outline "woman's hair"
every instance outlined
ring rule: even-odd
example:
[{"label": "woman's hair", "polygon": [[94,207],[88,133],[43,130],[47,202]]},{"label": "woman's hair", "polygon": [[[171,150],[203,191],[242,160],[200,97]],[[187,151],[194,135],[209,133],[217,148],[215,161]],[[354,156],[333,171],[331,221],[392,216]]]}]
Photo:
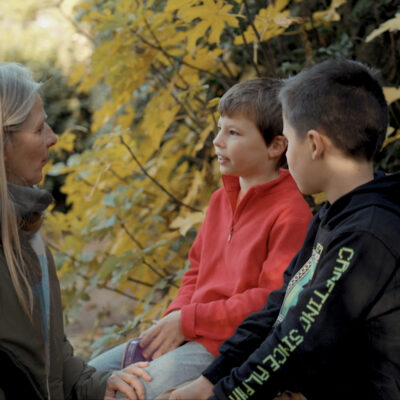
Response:
[{"label": "woman's hair", "polygon": [[15,289],[19,300],[26,313],[31,317],[32,311],[32,291],[25,273],[24,263],[18,231],[18,222],[15,207],[12,199],[8,190],[7,178],[4,152],[6,143],[14,133],[19,131],[29,115],[37,98],[38,91],[41,84],[34,81],[29,70],[21,65],[16,63],[0,63],[0,207],[1,241],[7,266]]}]

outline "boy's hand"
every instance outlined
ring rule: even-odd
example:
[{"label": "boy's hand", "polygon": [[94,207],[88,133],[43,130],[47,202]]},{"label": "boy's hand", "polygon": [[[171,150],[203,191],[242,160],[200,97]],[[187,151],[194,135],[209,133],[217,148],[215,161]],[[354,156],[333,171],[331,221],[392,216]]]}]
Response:
[{"label": "boy's hand", "polygon": [[152,380],[150,376],[143,368],[147,367],[150,364],[147,362],[138,362],[118,371],[114,371],[107,381],[106,390],[104,400],[116,399],[116,392],[121,392],[128,400],[145,400],[145,391],[143,386],[138,377],[139,377],[148,382]]},{"label": "boy's hand", "polygon": [[207,379],[203,376],[200,377],[189,383],[178,388],[171,393],[168,400],[205,400],[212,396],[213,396],[213,384]]},{"label": "boy's hand", "polygon": [[151,327],[144,331],[140,336],[142,339],[139,344],[143,349],[143,355],[147,358],[151,357],[155,359],[168,352],[176,348],[184,342],[185,338],[182,332],[180,319],[181,319],[181,310],[176,310],[167,315],[157,322]]}]

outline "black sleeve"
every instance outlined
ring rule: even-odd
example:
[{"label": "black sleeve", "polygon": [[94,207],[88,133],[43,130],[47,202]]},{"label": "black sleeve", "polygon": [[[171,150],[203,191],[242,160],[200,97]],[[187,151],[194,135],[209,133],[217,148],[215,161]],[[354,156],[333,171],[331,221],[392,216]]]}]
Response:
[{"label": "black sleeve", "polygon": [[0,363],[2,371],[0,375],[0,399],[27,399],[38,400],[42,398],[42,397],[33,379],[30,375],[28,371],[24,371],[22,366],[17,365],[17,362],[4,350],[0,347]]},{"label": "black sleeve", "polygon": [[67,399],[81,400],[84,399],[103,399],[105,394],[108,379],[113,371],[96,371],[96,369],[90,366],[82,359],[74,355],[73,349],[66,336],[64,336],[63,349],[63,355],[64,359],[63,366],[63,385],[65,397]]},{"label": "black sleeve", "polygon": [[[297,372],[303,370],[314,370],[317,377],[321,364],[315,362],[312,356],[318,354],[318,360],[323,360],[324,365],[330,365],[339,344],[354,327],[360,319],[364,318],[391,278],[396,268],[396,259],[383,243],[371,234],[363,233],[350,233],[332,242],[329,248],[324,249],[312,282],[299,293],[297,303],[290,307],[284,320],[270,332],[268,336],[244,363],[237,363],[246,356],[239,350],[231,350],[229,354],[237,354],[232,370],[214,386],[215,399],[240,399],[249,397],[267,399],[273,398],[277,393],[286,389],[291,389],[290,384],[295,381]],[[251,318],[244,322],[244,326],[251,327],[256,333],[248,332],[248,339],[242,334],[240,341],[230,340],[231,346],[250,340],[252,350],[272,327],[267,307],[258,316],[266,319],[264,332],[257,323],[251,324]]]},{"label": "black sleeve", "polygon": [[292,261],[284,273],[284,284],[280,289],[272,292],[268,297],[266,304],[260,311],[253,313],[242,322],[236,330],[233,336],[225,341],[219,348],[220,354],[206,370],[202,374],[214,384],[229,374],[232,368],[241,365],[248,357],[252,352],[256,350],[268,335],[278,316],[285,293],[287,285],[290,280],[298,255]]}]

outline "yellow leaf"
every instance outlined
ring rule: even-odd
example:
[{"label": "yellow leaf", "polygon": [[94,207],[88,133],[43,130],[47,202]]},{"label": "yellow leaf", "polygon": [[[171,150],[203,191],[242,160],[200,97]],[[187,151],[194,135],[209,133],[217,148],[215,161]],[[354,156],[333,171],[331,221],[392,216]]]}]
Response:
[{"label": "yellow leaf", "polygon": [[327,10],[317,11],[313,13],[313,24],[306,24],[306,29],[310,29],[325,24],[329,23],[333,21],[340,21],[340,16],[336,11],[339,7],[347,2],[347,0],[333,0]]},{"label": "yellow leaf", "polygon": [[199,141],[196,146],[195,145],[194,151],[198,151],[202,149],[204,146],[205,142],[209,135],[213,130],[214,128],[214,124],[210,124],[200,133],[199,137]]},{"label": "yellow leaf", "polygon": [[214,98],[210,100],[207,104],[207,108],[213,108],[217,105],[219,104],[220,98],[221,97],[214,97]]},{"label": "yellow leaf", "polygon": [[72,71],[69,76],[69,84],[73,86],[78,84],[80,82],[84,75],[87,67],[86,62],[80,62],[82,63],[75,64],[72,69]]},{"label": "yellow leaf", "polygon": [[132,122],[135,117],[135,111],[132,105],[128,105],[125,109],[123,114],[117,117],[116,124],[121,126],[123,128],[129,128]]},{"label": "yellow leaf", "polygon": [[63,133],[63,134],[58,136],[58,139],[56,144],[52,149],[52,151],[54,151],[57,153],[59,153],[64,150],[64,151],[71,152],[74,150],[74,145],[76,137],[76,135],[71,132],[68,131]]},{"label": "yellow leaf", "polygon": [[[238,23],[237,16],[228,14],[232,7],[232,5],[224,4],[224,0],[203,0],[203,5],[194,6],[180,10],[179,15],[185,22],[190,22],[198,18],[201,20],[201,28],[199,31],[204,31],[210,29],[209,42],[214,43],[219,43],[219,39],[226,23],[228,26],[237,27]],[[194,33],[199,33],[196,30]],[[191,42],[193,44],[193,38]]]},{"label": "yellow leaf", "polygon": [[388,87],[384,87],[383,89],[385,97],[386,100],[388,104],[390,104],[400,99],[400,88]]},{"label": "yellow leaf", "polygon": [[91,128],[93,132],[95,132],[112,117],[117,110],[119,105],[114,102],[108,101],[106,101],[100,109],[95,111],[93,114],[93,122]]},{"label": "yellow leaf", "polygon": [[[260,10],[254,20],[254,26],[258,33],[258,37],[253,28],[254,27],[249,26],[244,33],[247,43],[255,43],[261,41],[266,41],[283,33],[288,26],[300,19],[296,18],[289,17],[289,11],[284,9],[288,4],[290,0],[279,0],[265,8]],[[237,36],[234,41],[235,44],[242,45],[244,41],[242,36]]]},{"label": "yellow leaf", "polygon": [[204,169],[201,171],[196,171],[192,181],[191,186],[186,196],[183,200],[183,203],[187,204],[191,204],[193,200],[197,197],[199,191],[204,185]]},{"label": "yellow leaf", "polygon": [[46,163],[42,170],[42,179],[40,183],[41,186],[43,184],[45,179],[48,172],[49,171],[52,169],[53,165],[53,161],[51,159],[50,161]]},{"label": "yellow leaf", "polygon": [[205,214],[202,212],[194,212],[185,217],[180,216],[175,219],[170,225],[171,230],[172,229],[178,229],[182,236],[184,236],[190,228],[201,223],[204,219]]},{"label": "yellow leaf", "polygon": [[181,9],[190,7],[198,2],[198,0],[168,0],[168,2],[164,10],[164,11],[169,12],[175,11],[178,10],[183,10]]},{"label": "yellow leaf", "polygon": [[386,138],[383,144],[382,148],[383,148],[392,143],[398,140],[400,140],[400,129],[396,131],[396,132],[393,136],[392,133],[394,132],[394,128],[393,127],[389,127],[387,133]]},{"label": "yellow leaf", "polygon": [[326,198],[326,194],[323,192],[321,193],[313,194],[312,196],[316,204],[320,204],[327,200]]},{"label": "yellow leaf", "polygon": [[[144,133],[144,137],[138,149],[140,154],[139,155],[141,160],[146,160],[158,149],[164,134],[174,120],[181,106],[176,104],[175,100],[168,89],[163,89],[158,92],[147,104],[143,119],[140,124],[140,130]],[[158,118],[154,118],[156,114]]]},{"label": "yellow leaf", "polygon": [[92,9],[93,5],[91,2],[81,2],[83,3],[79,3],[76,7],[76,9],[83,9],[87,11],[90,11]]},{"label": "yellow leaf", "polygon": [[294,23],[300,23],[304,21],[304,18],[288,17],[283,12],[276,17],[274,19],[275,24],[276,24],[283,28],[287,28]]},{"label": "yellow leaf", "polygon": [[394,31],[400,30],[400,13],[397,13],[395,17],[381,24],[379,28],[376,29],[369,34],[366,39],[366,43],[371,41],[378,36],[387,31],[393,32]]},{"label": "yellow leaf", "polygon": [[223,49],[216,48],[212,50],[209,49],[209,47],[204,47],[197,50],[195,54],[188,54],[184,57],[184,61],[188,64],[189,67],[192,66],[205,70],[212,70],[212,68],[216,68],[216,59],[223,53]]},{"label": "yellow leaf", "polygon": [[209,24],[207,22],[203,21],[196,25],[191,29],[187,31],[188,38],[187,47],[188,51],[191,52],[196,49],[196,44],[198,39],[204,37],[208,28],[209,28]]},{"label": "yellow leaf", "polygon": [[118,13],[123,14],[134,14],[138,7],[136,3],[131,1],[132,0],[122,0],[117,3],[117,9]]}]

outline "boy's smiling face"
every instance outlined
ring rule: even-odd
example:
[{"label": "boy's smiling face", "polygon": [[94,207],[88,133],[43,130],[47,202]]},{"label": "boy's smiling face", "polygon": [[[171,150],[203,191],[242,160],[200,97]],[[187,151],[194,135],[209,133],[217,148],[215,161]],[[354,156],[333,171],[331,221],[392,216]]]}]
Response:
[{"label": "boy's smiling face", "polygon": [[218,160],[221,173],[227,175],[232,175],[252,179],[274,173],[276,169],[276,160],[272,162],[269,156],[268,148],[260,132],[255,123],[244,115],[237,112],[230,116],[225,115],[220,117],[218,123],[219,131],[213,142]]}]

